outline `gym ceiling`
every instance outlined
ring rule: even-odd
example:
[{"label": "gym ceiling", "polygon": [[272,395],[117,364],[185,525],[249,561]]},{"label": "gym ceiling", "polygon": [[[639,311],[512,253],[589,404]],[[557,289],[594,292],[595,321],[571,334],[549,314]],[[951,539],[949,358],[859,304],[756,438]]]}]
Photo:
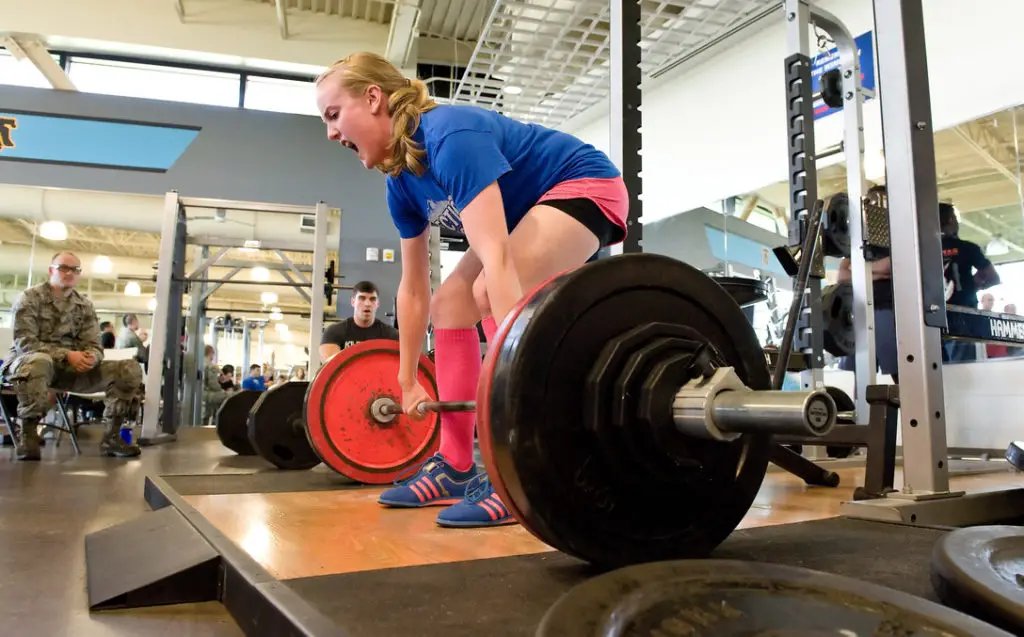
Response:
[{"label": "gym ceiling", "polygon": [[[116,20],[70,36],[43,33],[18,35],[18,41],[45,54],[46,48],[217,64],[232,58],[248,68],[313,73],[324,60],[341,58],[355,46],[376,50],[400,65],[417,53],[420,75],[439,99],[499,108],[520,119],[558,127],[593,108],[601,108],[609,91],[610,17],[608,0],[263,0],[224,0],[213,5],[199,0],[149,0],[144,11],[160,14],[146,33],[125,29],[115,34]],[[1024,259],[1024,238],[1016,177],[1019,173],[1012,116],[998,113],[938,134],[936,141],[941,197],[954,201],[963,214],[963,235],[984,245],[997,234],[1009,245],[1009,254],[996,260]],[[771,0],[643,0],[643,69],[652,81],[743,28],[745,38],[772,19],[780,4]],[[158,235],[87,225],[73,225],[64,243],[37,239],[37,250],[63,249],[156,261]],[[758,200],[749,209],[765,216],[784,215],[787,184],[774,184],[753,193],[738,193],[737,215],[754,196]],[[32,222],[5,219],[0,222],[0,236],[5,243],[31,243]],[[184,43],[190,37],[174,25],[203,24],[204,49],[174,50],[168,37]],[[844,169],[840,164],[820,171],[821,193],[825,196],[843,187]],[[232,303],[260,308],[260,287],[232,290]],[[277,288],[282,309],[307,309],[304,301],[288,287]],[[0,291],[10,291],[18,275],[23,285],[25,272],[0,266]],[[119,294],[125,282],[93,280],[93,294]],[[236,258],[276,260],[275,256],[249,252]],[[289,254],[298,266],[306,263],[311,255]],[[38,12],[56,0],[39,0]]]}]

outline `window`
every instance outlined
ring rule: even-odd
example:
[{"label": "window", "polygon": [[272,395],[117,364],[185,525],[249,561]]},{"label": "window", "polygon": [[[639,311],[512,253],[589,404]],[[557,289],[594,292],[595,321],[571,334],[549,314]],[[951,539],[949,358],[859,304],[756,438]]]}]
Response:
[{"label": "window", "polygon": [[249,109],[308,115],[320,117],[316,104],[314,86],[312,82],[261,77],[249,77],[246,85],[244,107]]},{"label": "window", "polygon": [[80,91],[120,96],[234,107],[238,106],[240,76],[233,73],[194,70],[153,65],[89,59],[72,57],[69,71],[70,78]]},{"label": "window", "polygon": [[[32,62],[27,59],[16,60],[10,52],[5,50],[0,50],[0,84],[40,88],[51,88],[50,84]],[[59,62],[58,56],[53,56],[54,60]]]}]

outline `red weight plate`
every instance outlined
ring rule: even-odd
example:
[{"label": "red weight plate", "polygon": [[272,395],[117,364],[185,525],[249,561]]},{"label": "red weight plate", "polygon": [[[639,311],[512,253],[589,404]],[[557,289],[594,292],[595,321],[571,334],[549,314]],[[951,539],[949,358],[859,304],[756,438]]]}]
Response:
[{"label": "red weight plate", "polygon": [[[306,430],[309,443],[325,465],[342,475],[365,484],[389,484],[408,467],[420,464],[436,452],[439,446],[440,422],[438,413],[432,413],[422,419],[413,419],[403,414],[395,417],[390,423],[382,424],[371,418],[370,407],[376,399],[386,397],[400,404],[402,393],[397,379],[399,368],[399,345],[397,341],[380,339],[367,341],[348,347],[326,361],[310,384],[306,397]],[[434,365],[425,354],[420,356],[418,371],[418,380],[432,400],[437,400]]]},{"label": "red weight plate", "polygon": [[501,500],[523,527],[540,540],[547,543],[551,541],[530,527],[528,520],[519,509],[502,481],[495,457],[495,447],[490,428],[491,412],[491,382],[500,357],[500,351],[512,325],[527,306],[535,294],[545,287],[551,281],[560,277],[562,272],[541,283],[524,295],[505,318],[489,344],[482,366],[478,387],[476,405],[477,433],[479,449],[490,481]]}]

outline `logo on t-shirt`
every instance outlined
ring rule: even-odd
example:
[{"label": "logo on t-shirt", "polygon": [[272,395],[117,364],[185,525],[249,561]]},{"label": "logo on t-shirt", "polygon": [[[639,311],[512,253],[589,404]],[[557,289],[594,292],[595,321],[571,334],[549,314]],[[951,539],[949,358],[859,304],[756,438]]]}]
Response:
[{"label": "logo on t-shirt", "polygon": [[463,225],[460,216],[460,212],[455,206],[450,195],[447,200],[437,201],[428,199],[427,203],[428,207],[428,217],[430,224],[440,226],[456,232],[463,232]]}]

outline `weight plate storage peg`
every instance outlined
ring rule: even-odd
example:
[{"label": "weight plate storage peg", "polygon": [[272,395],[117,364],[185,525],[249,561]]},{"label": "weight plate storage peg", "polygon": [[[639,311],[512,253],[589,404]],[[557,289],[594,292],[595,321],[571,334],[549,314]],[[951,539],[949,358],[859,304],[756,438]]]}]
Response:
[{"label": "weight plate storage peg", "polygon": [[930,601],[897,590],[849,578],[791,566],[729,560],[690,560],[662,562],[632,566],[594,577],[569,590],[547,611],[536,632],[536,637],[620,637],[644,635],[657,636],[745,637],[779,635],[883,636],[1004,637],[1010,635],[976,619]]},{"label": "weight plate storage peg", "polygon": [[304,399],[309,382],[305,381],[290,381],[283,384],[273,386],[261,394],[259,399],[249,412],[248,431],[250,441],[259,455],[280,469],[289,470],[308,470],[320,464],[320,460],[310,446],[306,436],[303,409]]},{"label": "weight plate storage peg", "polygon": [[999,626],[1018,635],[1024,634],[1024,527],[1009,525],[992,525],[957,529],[942,536],[935,545],[931,562],[932,584],[939,598],[947,605]]},{"label": "weight plate storage peg", "polygon": [[[399,361],[399,342],[379,338],[348,347],[326,361],[310,384],[305,403],[308,442],[327,466],[342,475],[366,484],[389,484],[409,468],[420,465],[438,450],[440,439],[440,415],[432,411],[415,420],[403,414],[392,414],[388,408],[401,404],[402,392],[398,383]],[[418,380],[433,401],[438,400],[433,362],[424,354],[419,359]]]},{"label": "weight plate storage peg", "polygon": [[217,411],[215,417],[216,433],[224,446],[239,455],[246,456],[257,455],[249,439],[247,422],[249,411],[261,396],[262,392],[249,390],[242,390],[228,395]]},{"label": "weight plate storage peg", "polygon": [[[707,368],[730,367],[749,390],[769,390],[770,378],[760,344],[744,313],[729,294],[711,278],[687,264],[656,254],[630,254],[599,260],[545,282],[523,297],[503,322],[485,358],[476,404],[480,448],[490,479],[503,502],[527,530],[551,546],[589,562],[610,566],[677,558],[704,557],[736,528],[754,500],[766,472],[771,438],[765,433],[747,433],[721,441],[685,435],[663,422],[664,410],[649,408],[650,397],[664,397],[669,384],[702,375]],[[613,403],[616,392],[626,387],[637,393],[628,405]],[[616,352],[604,351],[615,342]],[[644,371],[659,370],[657,378]]]}]

